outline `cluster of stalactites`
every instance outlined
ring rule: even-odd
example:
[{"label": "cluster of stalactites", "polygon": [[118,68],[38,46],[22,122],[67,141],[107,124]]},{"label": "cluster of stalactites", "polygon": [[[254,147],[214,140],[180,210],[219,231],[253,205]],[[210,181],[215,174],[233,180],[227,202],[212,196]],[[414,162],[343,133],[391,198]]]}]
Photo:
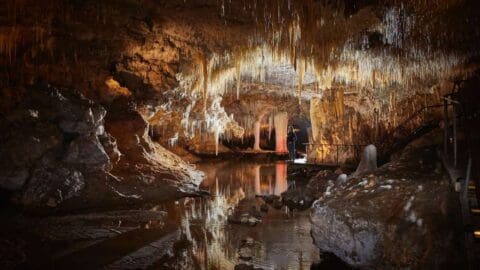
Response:
[{"label": "cluster of stalactites", "polygon": [[53,56],[53,39],[49,37],[49,33],[45,28],[38,26],[29,27],[19,26],[12,26],[10,27],[4,27],[0,28],[0,60],[12,63],[16,57],[21,45],[25,45],[27,43],[32,44],[30,48],[30,57],[34,57],[41,52],[47,51]]},{"label": "cluster of stalactites", "polygon": [[[289,64],[297,71],[296,88],[291,94],[298,96],[300,102],[304,89],[304,77],[307,72],[315,74],[315,90],[321,92],[342,87],[361,93],[366,89],[388,104],[390,95],[395,92],[395,103],[418,92],[429,92],[431,86],[422,82],[444,80],[470,56],[447,52],[416,43],[413,37],[419,30],[419,16],[408,1],[393,1],[380,12],[370,7],[361,9],[350,16],[345,16],[344,1],[280,1],[276,0],[260,1],[242,1],[244,15],[252,17],[258,27],[251,36],[249,44],[238,46],[223,54],[200,55],[197,60],[196,82],[190,89],[190,93],[203,101],[204,119],[216,119],[209,114],[208,105],[231,90],[237,99],[241,98],[242,80],[265,82],[267,67]],[[239,10],[225,7],[240,4],[232,2],[223,2],[222,15],[227,16],[226,10]],[[439,0],[435,2],[453,5],[461,0]],[[336,105],[336,112],[342,109],[344,105]],[[380,35],[380,45],[373,34]],[[227,128],[216,128],[224,133]]]}]

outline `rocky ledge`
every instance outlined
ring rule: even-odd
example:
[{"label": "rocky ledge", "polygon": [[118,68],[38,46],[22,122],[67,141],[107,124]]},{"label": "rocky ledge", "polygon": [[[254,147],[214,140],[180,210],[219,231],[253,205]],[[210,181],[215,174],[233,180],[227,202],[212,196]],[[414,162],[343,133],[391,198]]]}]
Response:
[{"label": "rocky ledge", "polygon": [[311,218],[312,226],[311,232],[315,243],[322,251],[331,252],[352,266],[371,269],[446,269],[454,265],[461,265],[460,258],[462,233],[456,221],[461,220],[458,216],[457,198],[441,166],[434,147],[419,143],[414,143],[405,149],[399,157],[372,172],[335,182],[313,205]]},{"label": "rocky ledge", "polygon": [[159,145],[152,142],[148,135],[148,124],[135,109],[134,103],[118,101],[112,104],[108,111],[103,107],[86,98],[76,90],[62,89],[46,86],[30,90],[25,100],[10,113],[0,118],[0,129],[4,131],[0,136],[0,190],[6,191],[14,203],[30,209],[57,209],[61,206],[70,210],[79,208],[100,207],[134,201],[156,200],[160,201],[198,192],[198,186],[203,178],[202,174]]}]

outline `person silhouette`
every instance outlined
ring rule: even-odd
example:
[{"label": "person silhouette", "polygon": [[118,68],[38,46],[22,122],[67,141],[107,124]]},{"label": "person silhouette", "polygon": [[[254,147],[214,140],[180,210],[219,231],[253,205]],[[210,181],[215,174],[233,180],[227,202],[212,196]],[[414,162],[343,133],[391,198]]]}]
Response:
[{"label": "person silhouette", "polygon": [[287,139],[287,146],[289,154],[289,160],[293,162],[295,160],[296,152],[295,146],[297,139],[297,137],[294,131],[293,126],[290,125],[288,128]]}]

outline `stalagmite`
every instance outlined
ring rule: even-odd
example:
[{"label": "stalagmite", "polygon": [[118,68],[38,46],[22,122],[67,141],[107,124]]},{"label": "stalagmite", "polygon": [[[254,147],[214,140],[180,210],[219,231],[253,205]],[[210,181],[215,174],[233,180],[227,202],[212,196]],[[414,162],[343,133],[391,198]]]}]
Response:
[{"label": "stalagmite", "polygon": [[275,132],[276,140],[276,150],[274,150],[278,153],[287,153],[286,137],[287,133],[288,123],[288,114],[285,112],[280,112],[275,114],[274,121]]},{"label": "stalagmite", "polygon": [[254,124],[254,140],[255,138],[254,147],[254,151],[261,151],[260,144],[261,125],[261,123],[263,116],[260,116]]}]

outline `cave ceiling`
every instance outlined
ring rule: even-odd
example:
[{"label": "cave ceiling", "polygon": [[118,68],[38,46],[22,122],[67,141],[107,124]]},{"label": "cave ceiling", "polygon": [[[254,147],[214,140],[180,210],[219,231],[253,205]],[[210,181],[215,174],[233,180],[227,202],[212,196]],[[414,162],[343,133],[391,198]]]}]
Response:
[{"label": "cave ceiling", "polygon": [[[307,0],[303,1],[285,0],[168,0],[76,1],[70,0],[34,1],[30,0],[9,0],[0,5],[0,46],[3,110],[20,98],[24,87],[43,77],[51,84],[78,88],[88,96],[105,104],[119,96],[129,96],[137,102],[143,115],[154,125],[161,115],[168,115],[177,123],[181,123],[187,137],[190,129],[201,121],[210,132],[223,134],[228,129],[238,130],[234,118],[225,112],[221,101],[229,95],[240,100],[252,84],[263,85],[266,94],[281,94],[307,101],[328,96],[343,97],[344,93],[356,95],[357,99],[344,101],[351,107],[358,106],[357,111],[365,115],[376,109],[385,121],[390,120],[395,106],[420,94],[442,95],[450,86],[446,83],[466,76],[476,68],[478,61],[480,33],[479,28],[480,9],[478,1],[470,0]],[[339,90],[342,94],[332,94],[331,90]]]}]

